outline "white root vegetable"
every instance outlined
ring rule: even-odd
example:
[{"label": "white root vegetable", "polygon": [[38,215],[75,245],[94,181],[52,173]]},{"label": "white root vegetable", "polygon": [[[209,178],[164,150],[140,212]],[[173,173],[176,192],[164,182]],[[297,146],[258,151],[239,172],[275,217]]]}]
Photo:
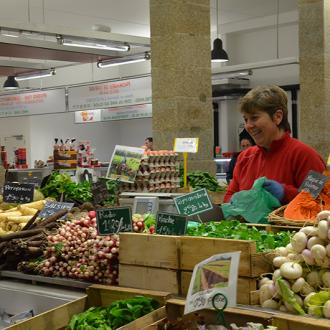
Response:
[{"label": "white root vegetable", "polygon": [[300,292],[300,294],[304,295],[302,296],[307,296],[312,293],[316,293],[313,291],[315,291],[313,287],[309,284],[306,282],[303,286]]},{"label": "white root vegetable", "polygon": [[276,269],[273,274],[273,277],[272,278],[275,283],[277,281],[275,280],[281,276],[281,272],[280,269]]},{"label": "white root vegetable", "polygon": [[261,305],[267,300],[272,298],[275,293],[275,286],[272,284],[265,284],[260,288],[259,293],[260,303]]},{"label": "white root vegetable", "polygon": [[304,306],[307,307],[308,307],[309,301],[312,296],[316,294],[316,292],[312,292],[308,294],[304,299]]},{"label": "white root vegetable", "polygon": [[322,259],[326,257],[326,250],[324,246],[320,244],[316,244],[311,247],[311,253],[314,259]]},{"label": "white root vegetable", "polygon": [[316,265],[320,266],[322,268],[329,268],[330,266],[330,258],[326,256],[324,258],[320,259],[316,258],[315,261]]},{"label": "white root vegetable", "polygon": [[315,260],[312,255],[310,250],[308,249],[304,249],[302,252],[302,256],[306,264],[310,265],[314,265],[315,264]]},{"label": "white root vegetable", "polygon": [[330,288],[330,271],[327,271],[323,273],[321,277],[322,281],[324,287],[329,288]]},{"label": "white root vegetable", "polygon": [[330,300],[328,300],[323,306],[323,313],[326,318],[330,318]]},{"label": "white root vegetable", "polygon": [[302,232],[297,232],[299,233],[294,234],[291,240],[291,244],[294,251],[298,253],[300,253],[306,247],[307,243],[307,238],[306,234]]},{"label": "white root vegetable", "polygon": [[311,250],[312,246],[317,245],[315,244],[324,245],[324,240],[323,240],[318,237],[314,236],[310,238],[309,239],[307,243],[307,248]]},{"label": "white root vegetable", "polygon": [[[277,280],[275,283],[275,288],[277,293],[281,293],[281,291]],[[288,281],[284,279],[283,280],[284,282],[287,287],[291,289],[291,285],[290,285],[289,281]]]},{"label": "white root vegetable", "polygon": [[290,261],[300,262],[304,261],[304,260],[303,256],[299,253],[289,253],[287,257],[289,260]]},{"label": "white root vegetable", "polygon": [[[284,302],[284,304],[288,311],[295,313],[296,313],[296,311],[291,304],[290,304],[286,302]],[[295,294],[294,296],[295,296],[297,303],[301,306],[303,306],[303,301],[301,297],[299,295]]]},{"label": "white root vegetable", "polygon": [[260,279],[258,284],[260,289],[264,284],[274,284],[273,280],[272,280],[267,277],[263,277],[261,280]]},{"label": "white root vegetable", "polygon": [[315,288],[319,287],[321,284],[321,279],[319,273],[319,272],[314,270],[307,274],[306,279],[306,280],[308,284]]},{"label": "white root vegetable", "polygon": [[330,216],[328,216],[327,219],[329,226],[330,224]]},{"label": "white root vegetable", "polygon": [[329,258],[330,256],[330,242],[328,245],[327,243],[326,249],[326,253]]},{"label": "white root vegetable", "polygon": [[301,291],[301,290],[305,284],[306,282],[304,278],[302,277],[300,277],[293,283],[291,288],[293,292],[297,293]]},{"label": "white root vegetable", "polygon": [[272,299],[268,299],[264,301],[261,305],[263,308],[278,309],[278,305],[280,305],[274,300]]},{"label": "white root vegetable", "polygon": [[284,256],[284,257],[288,255],[288,250],[284,247],[277,247],[275,250],[275,254],[278,256]]},{"label": "white root vegetable", "polygon": [[281,274],[281,276],[285,278],[286,279],[293,280],[297,279],[302,276],[303,270],[300,264],[295,262],[286,262],[282,264],[280,268]]},{"label": "white root vegetable", "polygon": [[324,239],[324,240],[328,238],[328,232],[329,228],[327,220],[320,220],[318,224],[318,234],[319,238]]},{"label": "white root vegetable", "polygon": [[316,217],[317,222],[321,221],[322,220],[327,220],[327,219],[330,215],[330,211],[329,211],[326,210],[322,211],[317,214],[317,219]]},{"label": "white root vegetable", "polygon": [[273,263],[274,267],[278,268],[283,264],[286,262],[290,261],[289,260],[287,257],[279,256],[277,257],[276,257],[273,259]]},{"label": "white root vegetable", "polygon": [[291,243],[290,243],[286,245],[286,250],[287,248],[288,253],[294,252],[293,248]]},{"label": "white root vegetable", "polygon": [[306,234],[306,236],[310,237],[311,236],[317,236],[318,234],[318,228],[313,226],[307,226],[300,229],[300,232],[302,232]]}]

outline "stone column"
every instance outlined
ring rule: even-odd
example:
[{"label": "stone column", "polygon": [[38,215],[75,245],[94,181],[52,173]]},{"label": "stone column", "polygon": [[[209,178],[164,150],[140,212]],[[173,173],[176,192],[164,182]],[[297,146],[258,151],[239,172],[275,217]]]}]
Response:
[{"label": "stone column", "polygon": [[215,164],[213,160],[213,119],[211,77],[211,59],[210,54],[211,50],[210,29],[210,0],[192,0],[188,1],[178,0],[150,0],[151,51],[152,55],[151,64],[153,116],[152,120],[154,144],[156,149],[172,149],[175,137],[199,137],[199,150],[197,154],[189,154],[189,170],[204,170],[215,174]]},{"label": "stone column", "polygon": [[299,0],[299,50],[300,72],[300,102],[299,117],[300,133],[299,138],[313,147],[327,160],[330,150],[330,48],[330,0]]}]

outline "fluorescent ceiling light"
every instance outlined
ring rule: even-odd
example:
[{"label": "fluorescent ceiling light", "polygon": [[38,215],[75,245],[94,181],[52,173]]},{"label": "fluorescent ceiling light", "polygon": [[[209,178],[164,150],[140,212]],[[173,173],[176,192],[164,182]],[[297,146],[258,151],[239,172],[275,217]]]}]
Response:
[{"label": "fluorescent ceiling light", "polygon": [[97,66],[99,68],[106,68],[108,67],[121,65],[133,63],[142,62],[148,60],[150,60],[151,57],[150,52],[145,52],[145,53],[128,56],[120,58],[117,58],[109,60],[102,60],[98,61]]},{"label": "fluorescent ceiling light", "polygon": [[60,45],[67,46],[78,47],[96,49],[109,50],[126,52],[130,50],[130,45],[126,43],[123,43],[109,42],[105,40],[95,39],[82,38],[70,36],[65,36],[57,35],[57,40]]},{"label": "fluorescent ceiling light", "polygon": [[21,81],[25,80],[41,78],[52,76],[56,74],[55,69],[49,69],[51,70],[46,70],[36,71],[31,73],[25,74],[20,74],[14,77],[16,81]]}]

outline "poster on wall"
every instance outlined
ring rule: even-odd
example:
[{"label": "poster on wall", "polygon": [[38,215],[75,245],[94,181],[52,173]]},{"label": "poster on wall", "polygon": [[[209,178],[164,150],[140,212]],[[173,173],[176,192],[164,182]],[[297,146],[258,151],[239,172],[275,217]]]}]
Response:
[{"label": "poster on wall", "polygon": [[106,176],[110,179],[125,182],[134,183],[136,175],[138,171],[144,152],[144,148],[139,148],[126,146],[116,145],[113,153],[111,159]]},{"label": "poster on wall", "polygon": [[140,104],[151,103],[151,77],[141,77],[139,78],[129,79],[118,81],[114,81],[90,85],[71,87],[68,90],[68,97],[69,111],[77,111],[93,109],[100,109],[118,107]]},{"label": "poster on wall", "polygon": [[63,89],[44,90],[32,92],[12,94],[2,95],[0,97],[0,118],[9,117],[29,115],[34,115],[56,113],[66,112],[65,91],[64,87]]}]

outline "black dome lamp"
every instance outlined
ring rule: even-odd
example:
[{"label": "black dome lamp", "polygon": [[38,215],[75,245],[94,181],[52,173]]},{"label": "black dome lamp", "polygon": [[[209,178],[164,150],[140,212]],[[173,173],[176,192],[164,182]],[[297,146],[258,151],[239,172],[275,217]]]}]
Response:
[{"label": "black dome lamp", "polygon": [[[227,62],[229,59],[227,52],[223,49],[223,44],[221,39],[217,37],[214,41],[213,44],[213,49],[211,52],[211,61],[214,62]],[[220,0],[217,0],[216,3],[216,13],[217,11],[216,19],[217,17],[216,26],[217,36],[219,35],[218,32],[218,25],[219,27],[218,18],[218,1]]]},{"label": "black dome lamp", "polygon": [[18,89],[19,87],[19,85],[15,78],[15,76],[8,76],[6,81],[4,82],[3,89],[7,90],[11,90]]}]

